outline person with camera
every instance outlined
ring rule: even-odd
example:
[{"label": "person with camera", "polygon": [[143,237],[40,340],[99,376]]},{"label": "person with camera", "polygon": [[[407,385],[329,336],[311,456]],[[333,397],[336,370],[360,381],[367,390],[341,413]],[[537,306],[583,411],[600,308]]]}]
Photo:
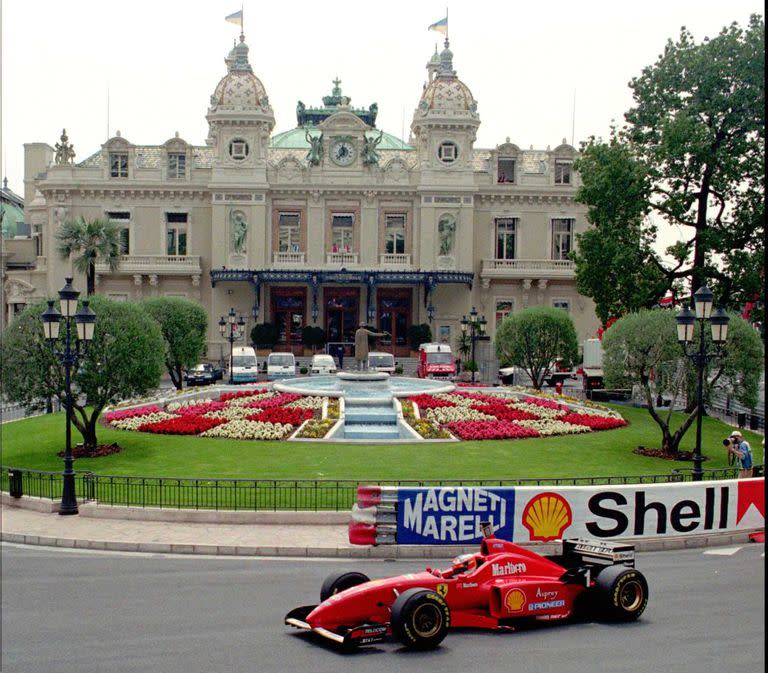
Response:
[{"label": "person with camera", "polygon": [[723,444],[726,445],[729,456],[729,464],[738,459],[740,467],[739,478],[747,478],[752,477],[753,469],[753,465],[751,448],[749,444],[743,437],[740,431],[734,430],[727,440],[723,440]]}]

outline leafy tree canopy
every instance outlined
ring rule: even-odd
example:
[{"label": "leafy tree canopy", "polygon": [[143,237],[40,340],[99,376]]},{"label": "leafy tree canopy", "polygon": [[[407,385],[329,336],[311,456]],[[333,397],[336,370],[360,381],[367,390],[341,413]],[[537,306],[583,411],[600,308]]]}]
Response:
[{"label": "leafy tree canopy", "polygon": [[[676,432],[671,431],[670,418],[677,401],[685,394],[695,396],[696,371],[690,359],[685,357],[678,341],[675,311],[658,309],[629,314],[616,321],[605,333],[603,339],[604,358],[603,363],[606,385],[610,388],[637,386],[642,392],[649,413],[662,432],[662,449],[669,453],[677,452],[681,440],[695,419],[697,411],[695,405]],[[751,325],[733,313],[730,317],[728,340],[718,357],[712,358],[705,372],[705,401],[716,391],[726,391],[748,406],[756,404],[758,383],[763,360],[763,348],[759,337]],[[658,394],[671,397],[672,402],[665,413],[654,406]],[[708,354],[716,351],[706,324],[705,344]],[[698,349],[699,332],[697,324],[692,349]]]},{"label": "leafy tree canopy", "polygon": [[206,347],[207,321],[207,313],[200,305],[193,301],[184,298],[170,297],[154,297],[143,300],[140,306],[159,324],[165,344],[165,366],[171,377],[174,386],[180,391],[183,387],[183,370],[191,368],[200,361]]},{"label": "leafy tree canopy", "polygon": [[[158,324],[136,305],[129,302],[116,302],[105,297],[93,296],[89,304],[96,314],[95,334],[86,354],[72,367],[73,423],[83,437],[86,450],[96,448],[96,423],[105,406],[123,399],[143,395],[158,386],[163,367],[163,341]],[[64,367],[44,338],[41,317],[47,303],[42,301],[31,305],[4,330],[1,348],[3,390],[8,399],[31,408],[44,408],[47,399],[57,397],[63,405],[66,400]],[[59,339],[56,343],[56,351],[63,351],[66,329],[63,322]],[[73,341],[76,333],[72,324]]]},{"label": "leafy tree canopy", "polygon": [[531,379],[535,388],[540,389],[544,381],[553,368],[555,360],[561,359],[571,363],[576,361],[578,354],[578,345],[576,333],[572,320],[564,310],[547,307],[532,307],[509,315],[504,319],[497,331],[496,338],[496,352],[502,366],[517,366],[522,368]]},{"label": "leafy tree canopy", "polygon": [[[625,114],[626,125],[614,133],[609,143],[590,140],[578,165],[584,185],[577,198],[589,206],[589,218],[605,242],[598,255],[593,245],[582,256],[579,284],[588,293],[601,269],[584,270],[587,264],[604,265],[610,253],[629,243],[633,250],[624,280],[635,278],[640,297],[626,296],[627,283],[621,282],[611,297],[595,296],[604,313],[623,309],[628,310],[654,304],[662,287],[679,291],[681,284],[693,292],[706,281],[721,301],[735,309],[758,298],[764,303],[764,224],[765,150],[764,19],[754,14],[745,30],[735,23],[723,29],[717,37],[697,43],[684,27],[677,42],[669,41],[659,59],[630,82],[635,105]],[[655,222],[680,228],[684,239],[667,249],[674,261],[664,262],[650,249],[656,235]]]}]

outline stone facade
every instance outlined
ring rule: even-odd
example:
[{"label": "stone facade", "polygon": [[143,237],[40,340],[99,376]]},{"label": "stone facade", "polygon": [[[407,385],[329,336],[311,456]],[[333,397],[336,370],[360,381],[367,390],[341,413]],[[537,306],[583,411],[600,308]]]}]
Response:
[{"label": "stone facade", "polygon": [[[536,305],[558,306],[570,312],[581,339],[591,336],[598,326],[592,302],[576,293],[574,265],[566,257],[587,225],[584,208],[573,201],[579,178],[571,168],[577,151],[565,142],[550,150],[524,150],[507,139],[491,150],[473,147],[481,118],[470,88],[457,77],[448,44],[427,63],[428,80],[417,102],[407,143],[375,128],[376,103],[365,110],[353,108],[337,82],[321,108],[308,108],[299,101],[296,128],[274,135],[275,118],[266,91],[250,65],[243,36],[225,60],[227,72],[214,90],[206,116],[210,130],[204,146],[195,146],[176,136],[157,146],[136,145],[117,133],[98,152],[78,163],[44,143],[25,144],[25,195],[27,219],[38,245],[33,268],[8,272],[6,297],[53,297],[73,268],[57,256],[55,233],[63,220],[78,216],[111,218],[123,228],[124,253],[116,273],[97,265],[97,292],[130,301],[157,295],[185,296],[203,304],[210,316],[209,357],[216,358],[224,346],[217,329],[218,319],[233,307],[252,325],[266,321],[280,325],[282,347],[301,354],[300,331],[306,325],[321,326],[330,341],[348,342],[360,321],[393,333],[395,354],[407,355],[407,326],[428,321],[435,340],[457,341],[461,318],[473,307],[488,319],[488,332],[493,338],[497,321],[509,312]],[[86,281],[74,274],[81,290]]]}]

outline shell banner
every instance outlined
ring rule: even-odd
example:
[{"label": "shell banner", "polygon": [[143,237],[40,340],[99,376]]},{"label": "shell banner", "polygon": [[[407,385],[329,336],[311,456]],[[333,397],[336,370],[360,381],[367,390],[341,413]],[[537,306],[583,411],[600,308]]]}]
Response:
[{"label": "shell banner", "polygon": [[602,539],[659,537],[759,529],[765,526],[764,477],[754,479],[649,484],[558,487],[442,487],[396,488],[389,505],[384,500],[370,516],[385,526],[384,511],[386,507],[396,524],[391,540],[397,544],[473,544],[483,539],[479,523],[489,520],[497,537],[521,543],[546,542],[567,538],[586,537]]}]

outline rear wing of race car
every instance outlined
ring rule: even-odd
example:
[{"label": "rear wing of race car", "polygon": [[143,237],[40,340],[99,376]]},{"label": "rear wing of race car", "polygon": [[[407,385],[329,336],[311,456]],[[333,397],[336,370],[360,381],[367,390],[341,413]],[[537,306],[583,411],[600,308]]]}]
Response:
[{"label": "rear wing of race car", "polygon": [[634,545],[630,544],[578,538],[563,540],[562,555],[566,566],[571,566],[577,564],[584,564],[604,566],[613,565],[623,565],[631,567],[635,567],[635,550]]}]

